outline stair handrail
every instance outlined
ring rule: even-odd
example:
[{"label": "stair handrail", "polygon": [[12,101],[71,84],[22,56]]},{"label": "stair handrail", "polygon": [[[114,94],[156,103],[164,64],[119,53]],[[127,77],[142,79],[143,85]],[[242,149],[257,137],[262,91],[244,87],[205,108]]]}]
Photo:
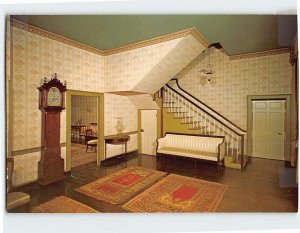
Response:
[{"label": "stair handrail", "polygon": [[214,116],[210,113],[208,112],[198,105],[184,96],[176,90],[167,84],[165,85],[169,88],[184,99],[198,108],[202,111],[204,112],[218,122],[228,129],[235,133],[235,134],[239,136],[243,136],[245,135],[238,132],[230,127]]},{"label": "stair handrail", "polygon": [[[207,105],[197,98],[182,88],[179,84],[178,79],[174,79],[176,78],[169,80],[171,81],[175,81],[178,88],[186,94],[191,97],[195,100],[199,102],[200,104],[204,106],[208,109],[213,112],[217,115],[219,116],[226,121],[235,127],[239,130],[245,133],[248,132],[237,125],[221,114]],[[171,87],[167,84],[165,84],[169,86],[167,87]],[[185,97],[185,99],[189,99],[187,98]],[[199,106],[198,106],[199,108],[201,107]],[[213,116],[212,117],[215,119]],[[201,109],[203,109],[202,107]]]}]

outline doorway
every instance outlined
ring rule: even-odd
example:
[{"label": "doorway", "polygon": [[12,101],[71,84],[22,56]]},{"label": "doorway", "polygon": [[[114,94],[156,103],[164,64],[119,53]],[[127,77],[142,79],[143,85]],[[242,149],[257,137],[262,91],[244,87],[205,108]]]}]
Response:
[{"label": "doorway", "polygon": [[76,167],[87,163],[96,162],[97,160],[97,149],[98,127],[98,97],[94,96],[72,95],[71,98],[71,168]]},{"label": "doorway", "polygon": [[142,127],[143,131],[141,134],[141,153],[143,154],[152,155],[156,156],[156,150],[157,130],[157,110],[142,110],[141,113],[141,129]]},{"label": "doorway", "polygon": [[[97,161],[98,166],[104,157],[104,94],[102,93],[85,92],[83,91],[67,90],[66,101],[66,152],[65,171],[71,171],[72,165],[72,147],[78,146],[77,150],[80,150],[82,155],[86,154],[91,155],[93,152],[93,161]],[[92,139],[96,139],[96,146],[92,147],[90,145],[86,153],[87,148],[86,145],[87,141]],[[81,113],[74,111],[72,113],[72,108],[83,108],[79,111],[83,111],[86,113]],[[89,102],[86,97],[92,97]],[[96,120],[91,115],[97,115]],[[88,117],[84,118],[84,114],[88,114]],[[91,133],[87,133],[87,129],[90,129]],[[83,162],[83,165],[85,162],[80,160],[79,163]],[[96,101],[96,105],[92,104]],[[78,98],[78,101],[74,100]],[[86,159],[84,156],[82,159]]]},{"label": "doorway", "polygon": [[290,108],[290,95],[279,95],[277,96],[248,96],[248,113],[247,148],[248,155],[261,158],[290,161],[291,151],[290,140],[291,142],[291,131]]}]

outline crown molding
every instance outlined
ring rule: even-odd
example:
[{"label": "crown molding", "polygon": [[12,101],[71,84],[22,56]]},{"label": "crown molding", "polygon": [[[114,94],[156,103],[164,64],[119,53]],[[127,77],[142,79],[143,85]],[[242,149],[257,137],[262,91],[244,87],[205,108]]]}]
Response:
[{"label": "crown molding", "polygon": [[105,51],[98,49],[92,47],[62,36],[45,30],[31,25],[26,23],[21,22],[15,19],[11,18],[11,26],[30,32],[34,34],[66,44],[83,50],[103,56],[107,56],[128,51],[148,46],[176,39],[185,37],[191,35],[200,43],[205,47],[208,47],[209,44],[196,28],[192,28],[165,35],[138,42]]},{"label": "crown molding", "polygon": [[100,55],[104,55],[104,52],[100,50],[94,48],[67,38],[51,32],[45,30],[19,21],[14,19],[11,19],[11,26],[14,27],[30,32],[37,35],[63,43],[80,49],[93,53]]},{"label": "crown molding", "polygon": [[194,37],[197,41],[207,48],[209,44],[196,28],[192,28],[188,29],[176,32],[146,40],[127,45],[113,49],[108,50],[104,51],[105,55],[111,55],[128,51],[135,49],[136,49],[161,43],[172,40],[185,37],[190,35]]},{"label": "crown molding", "polygon": [[235,60],[251,58],[265,56],[276,55],[286,53],[290,53],[290,47],[285,47],[283,48],[275,49],[263,51],[251,53],[240,54],[236,55],[229,56],[230,60]]},{"label": "crown molding", "polygon": [[[107,56],[124,52],[132,50],[165,42],[176,39],[185,37],[190,35],[194,37],[200,44],[207,48],[208,48],[209,44],[208,42],[196,28],[191,28],[173,33],[138,42],[105,51],[98,49],[92,47],[73,40],[45,30],[19,21],[15,19],[11,18],[11,26],[45,37],[77,48],[96,54],[104,56]],[[265,56],[286,53],[290,53],[290,47],[282,48],[251,53],[240,54],[231,56],[222,48],[222,52],[229,56],[229,60],[234,60]]]}]

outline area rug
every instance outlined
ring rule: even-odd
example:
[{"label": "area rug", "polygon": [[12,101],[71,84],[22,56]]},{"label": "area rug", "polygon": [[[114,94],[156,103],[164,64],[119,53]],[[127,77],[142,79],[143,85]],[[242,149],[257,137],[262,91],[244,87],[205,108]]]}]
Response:
[{"label": "area rug", "polygon": [[100,179],[80,187],[75,190],[88,196],[95,198],[95,199],[105,201],[114,204],[119,204],[123,203],[136,194],[162,177],[167,173],[141,167],[128,167],[117,172],[104,177]]},{"label": "area rug", "polygon": [[37,206],[33,208],[32,212],[35,213],[96,213],[99,212],[90,207],[79,202],[69,198],[65,196],[59,196],[49,201]]},{"label": "area rug", "polygon": [[193,178],[171,174],[160,181],[121,207],[132,212],[154,213],[167,212],[214,212],[221,201],[228,186]]},{"label": "area rug", "polygon": [[91,150],[89,149],[87,153],[86,150],[86,145],[72,143],[71,148],[71,167],[76,167],[85,164],[89,163],[94,162],[97,160],[97,153],[95,150]]}]

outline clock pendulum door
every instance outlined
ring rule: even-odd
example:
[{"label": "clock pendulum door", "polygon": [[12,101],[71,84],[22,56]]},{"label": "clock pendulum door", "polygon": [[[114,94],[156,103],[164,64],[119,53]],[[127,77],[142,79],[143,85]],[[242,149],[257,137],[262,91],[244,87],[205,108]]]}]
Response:
[{"label": "clock pendulum door", "polygon": [[42,133],[42,144],[41,159],[38,164],[38,171],[39,183],[43,185],[47,185],[54,182],[59,180],[64,179],[65,175],[64,174],[64,161],[61,157],[60,138],[60,112],[52,111],[44,111],[42,114],[42,123],[44,125]]}]

